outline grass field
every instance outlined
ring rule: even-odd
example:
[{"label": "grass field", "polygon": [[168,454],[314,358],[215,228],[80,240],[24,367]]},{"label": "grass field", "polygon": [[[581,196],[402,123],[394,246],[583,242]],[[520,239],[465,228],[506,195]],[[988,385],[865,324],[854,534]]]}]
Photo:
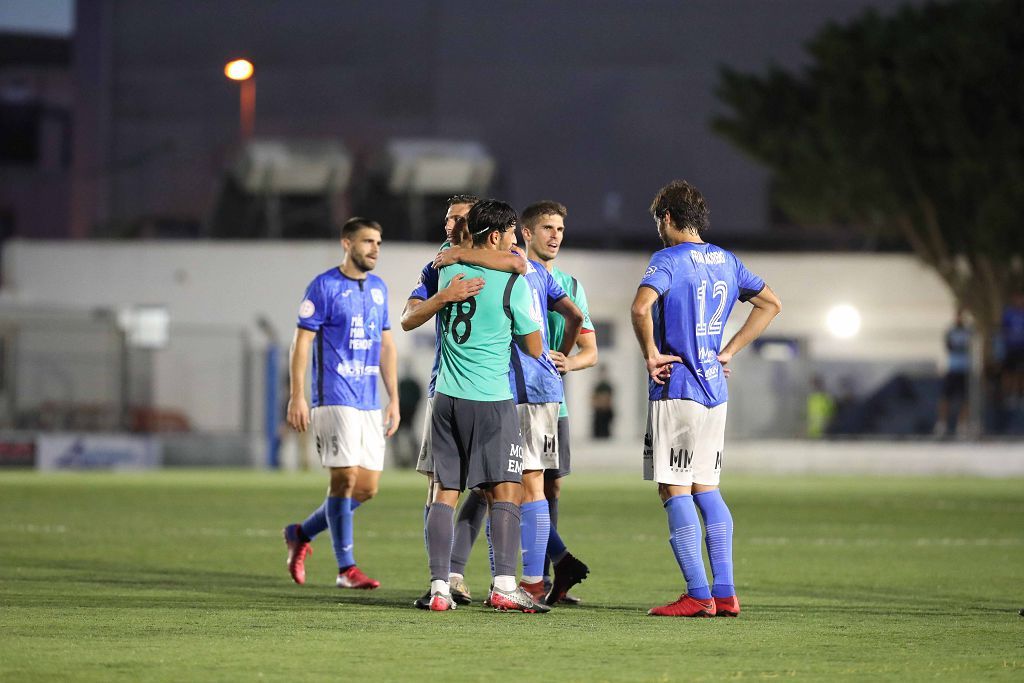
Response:
[{"label": "grass field", "polygon": [[[386,472],[378,498],[356,512],[357,560],[383,587],[369,593],[334,589],[335,568],[328,536],[317,539],[305,587],[292,584],[285,570],[281,526],[299,519],[319,502],[324,476],[214,471],[171,471],[144,475],[0,473],[0,680],[410,680],[710,680],[739,678],[1024,679],[1024,550],[1024,482],[1017,480],[810,478],[728,478],[726,494],[736,520],[736,579],[744,611],[739,619],[672,619],[645,617],[646,608],[669,601],[682,591],[681,577],[668,548],[666,522],[653,488],[630,475],[573,475],[563,496],[561,530],[571,549],[591,566],[591,578],[575,591],[586,605],[558,608],[549,615],[496,614],[476,605],[446,613],[421,612],[410,607],[428,580],[422,540],[422,477]],[[467,578],[478,596],[487,588],[486,547],[478,545]]]}]

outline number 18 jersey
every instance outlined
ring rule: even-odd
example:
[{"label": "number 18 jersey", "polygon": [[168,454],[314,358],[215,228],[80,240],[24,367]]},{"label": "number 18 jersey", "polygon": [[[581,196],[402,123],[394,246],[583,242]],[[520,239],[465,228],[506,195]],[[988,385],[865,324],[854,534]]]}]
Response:
[{"label": "number 18 jersey", "polygon": [[440,269],[438,290],[446,288],[456,274],[463,273],[466,279],[481,277],[485,282],[482,291],[465,301],[450,303],[437,313],[441,321],[441,357],[435,390],[450,397],[480,401],[498,401],[511,399],[509,376],[513,339],[513,335],[526,335],[540,329],[542,313],[532,310],[530,287],[521,276],[466,264],[454,264]]},{"label": "number 18 jersey", "polygon": [[728,400],[727,387],[717,355],[723,344],[722,339],[724,326],[736,301],[747,301],[761,292],[765,285],[763,280],[749,271],[735,255],[714,245],[705,243],[683,243],[655,252],[639,285],[652,289],[660,295],[653,309],[654,335],[660,353],[682,357],[682,363],[673,365],[670,379],[663,386],[649,380],[649,400],[689,399],[711,408]]}]

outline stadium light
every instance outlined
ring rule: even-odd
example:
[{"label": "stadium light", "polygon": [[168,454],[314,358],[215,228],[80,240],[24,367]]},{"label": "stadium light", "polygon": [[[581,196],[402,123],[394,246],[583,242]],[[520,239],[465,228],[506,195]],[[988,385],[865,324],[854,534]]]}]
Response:
[{"label": "stadium light", "polygon": [[255,89],[254,66],[250,61],[243,59],[237,59],[227,63],[224,68],[224,74],[230,79],[239,83],[240,89],[240,135],[242,142],[250,139],[254,131],[255,113]]},{"label": "stadium light", "polygon": [[238,59],[227,63],[224,69],[224,73],[229,79],[237,81],[245,81],[252,77],[254,70],[253,64],[247,60],[243,59]]},{"label": "stadium light", "polygon": [[840,304],[829,310],[826,316],[826,326],[830,334],[838,338],[845,339],[851,338],[859,332],[861,325],[861,316],[858,310],[853,306],[849,304]]}]

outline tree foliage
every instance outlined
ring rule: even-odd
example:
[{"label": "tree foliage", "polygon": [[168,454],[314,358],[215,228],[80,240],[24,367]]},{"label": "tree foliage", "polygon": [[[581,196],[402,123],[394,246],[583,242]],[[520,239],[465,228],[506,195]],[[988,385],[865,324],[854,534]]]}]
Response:
[{"label": "tree foliage", "polygon": [[948,283],[960,303],[968,308],[987,337],[992,331],[1010,289],[1021,286],[1024,245],[1024,10],[1020,1],[961,0],[905,7],[889,17],[871,9],[846,25],[828,24],[807,45],[811,60],[807,67],[793,73],[774,66],[762,74],[746,74],[723,68],[717,94],[728,110],[712,122],[716,131],[772,169],[778,206],[800,224],[849,223],[870,231],[898,231],[920,257]]}]

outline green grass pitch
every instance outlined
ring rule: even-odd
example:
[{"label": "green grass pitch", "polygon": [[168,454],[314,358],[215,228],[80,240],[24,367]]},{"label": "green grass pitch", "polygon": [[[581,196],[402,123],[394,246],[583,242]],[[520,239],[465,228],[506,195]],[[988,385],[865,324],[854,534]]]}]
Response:
[{"label": "green grass pitch", "polygon": [[[668,548],[666,522],[653,487],[632,475],[574,475],[566,481],[560,529],[571,549],[591,566],[591,577],[574,592],[586,601],[582,607],[560,607],[548,615],[497,614],[477,605],[439,614],[417,611],[410,604],[428,585],[422,534],[423,477],[408,472],[386,472],[379,496],[356,513],[356,559],[384,585],[375,592],[338,591],[329,537],[317,538],[305,587],[292,584],[285,570],[281,526],[300,519],[318,503],[326,482],[322,473],[282,474],[241,471],[167,471],[141,475],[0,473],[0,680],[460,680],[499,681],[703,680],[782,678],[1022,680],[1024,674],[1024,556],[1024,484],[1021,480],[726,477],[724,490],[736,521],[736,579],[744,611],[738,619],[670,619],[645,616],[646,608],[672,600],[682,591],[682,579]],[[466,577],[478,599],[488,587],[486,548],[481,538]]]}]

